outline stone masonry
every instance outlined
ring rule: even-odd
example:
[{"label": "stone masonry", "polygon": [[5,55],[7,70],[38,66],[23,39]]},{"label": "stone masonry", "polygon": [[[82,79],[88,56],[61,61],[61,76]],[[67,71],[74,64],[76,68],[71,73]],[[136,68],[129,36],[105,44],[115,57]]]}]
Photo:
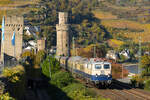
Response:
[{"label": "stone masonry", "polygon": [[[4,41],[1,46],[1,61],[3,61],[3,53],[4,51],[4,56],[7,55],[5,59],[10,56],[11,57],[16,57],[14,58],[19,59],[22,52],[22,44],[23,38],[22,40],[23,34],[24,20],[22,16],[13,16],[9,17],[5,17],[5,24],[4,39],[5,37]],[[12,45],[11,42],[14,30],[15,32],[15,46]]]},{"label": "stone masonry", "polygon": [[37,47],[38,51],[43,50],[45,50],[45,39],[40,39],[38,40],[37,41]]},{"label": "stone masonry", "polygon": [[62,56],[70,56],[70,50],[69,37],[69,33],[70,25],[66,23],[68,23],[68,13],[66,12],[59,12],[59,24],[56,25],[57,35],[57,48],[56,55],[60,56],[64,55]]}]

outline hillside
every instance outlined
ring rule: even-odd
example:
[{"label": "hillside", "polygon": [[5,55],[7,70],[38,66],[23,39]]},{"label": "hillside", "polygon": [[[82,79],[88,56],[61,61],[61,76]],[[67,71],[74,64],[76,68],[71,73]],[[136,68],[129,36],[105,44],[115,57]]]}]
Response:
[{"label": "hillside", "polygon": [[[78,46],[86,46],[92,44],[96,42],[100,43],[106,41],[109,43],[111,43],[106,40],[113,39],[116,41],[120,41],[124,42],[129,40],[137,43],[138,41],[139,34],[141,34],[143,43],[144,42],[149,42],[150,35],[149,33],[150,29],[149,26],[150,16],[149,12],[150,6],[146,4],[150,2],[149,1],[139,2],[142,0],[137,0],[138,3],[132,3],[128,0],[126,0],[130,2],[126,2],[123,0],[119,0],[119,4],[117,0],[103,0],[99,2],[98,0],[92,0],[94,1],[87,0],[83,0],[82,2],[79,0],[74,0],[76,1],[71,0],[67,1],[68,0],[59,0],[56,2],[53,0],[52,1],[46,0],[38,0],[39,4],[37,4],[36,0],[32,0],[32,2],[29,0],[23,1],[25,0],[18,0],[14,1],[8,0],[1,0],[0,5],[2,9],[0,9],[0,21],[1,23],[1,19],[4,14],[11,15],[17,15],[18,13],[22,15],[26,15],[25,19],[29,20],[30,24],[33,25],[40,25],[42,29],[42,34],[39,35],[39,37],[43,37],[44,36],[48,37],[50,36],[49,40],[48,45],[56,45],[56,41],[55,40],[56,36],[56,32],[54,27],[58,22],[57,16],[57,12],[62,11],[66,11],[70,12],[71,16],[70,20],[70,24],[72,24],[72,29],[76,38],[76,42]],[[32,5],[32,6],[26,7],[22,6],[25,5]],[[35,2],[39,8],[38,8],[34,6]],[[48,31],[51,34],[47,34]],[[118,44],[114,44],[112,45],[117,45],[118,47]],[[14,8],[16,9],[11,9]],[[50,29],[51,31],[48,30]]]},{"label": "hillside", "polygon": [[[140,35],[141,37],[142,35],[142,42],[149,42],[150,34],[149,35],[150,29],[149,30],[150,16],[150,1],[148,0],[104,0],[100,2],[99,5],[95,6],[95,7],[93,10],[95,17],[100,19],[101,20],[101,24],[108,28],[109,32],[112,32],[113,34],[113,38],[120,38],[120,36],[123,37],[128,38],[133,41],[137,43]],[[124,41],[126,40],[124,39],[120,39]]]},{"label": "hillside", "polygon": [[3,15],[18,15],[18,14],[22,15],[29,12],[31,9],[36,9],[34,8],[33,8],[29,5],[33,5],[38,3],[40,1],[38,0],[31,0],[33,1],[29,0],[0,0],[0,24],[1,22],[2,19],[1,19]]},{"label": "hillside", "polygon": [[[40,0],[0,0],[0,6],[1,8],[0,9],[3,9],[3,7],[12,7],[22,6],[30,4],[36,3]],[[8,9],[9,9],[10,8],[8,8]]]}]

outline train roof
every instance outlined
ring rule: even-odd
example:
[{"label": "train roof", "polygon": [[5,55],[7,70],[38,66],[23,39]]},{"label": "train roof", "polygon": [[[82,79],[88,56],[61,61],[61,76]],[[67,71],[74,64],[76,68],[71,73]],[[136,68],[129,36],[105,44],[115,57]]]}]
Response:
[{"label": "train roof", "polygon": [[74,62],[78,62],[83,64],[87,64],[85,63],[89,64],[92,63],[90,64],[94,63],[98,63],[96,64],[101,63],[105,64],[109,64],[111,63],[107,61],[100,58],[84,58],[80,56],[74,56],[70,57],[62,56],[55,56],[56,59],[60,59],[59,58],[66,60],[65,59],[69,58],[68,61]]},{"label": "train roof", "polygon": [[107,61],[100,58],[90,58],[90,62],[93,63],[98,63],[99,62],[107,64],[105,63],[109,64],[108,63],[110,64],[111,63]]},{"label": "train roof", "polygon": [[83,58],[80,56],[72,56],[74,57],[70,57],[69,60],[69,61],[83,63],[99,63],[110,64],[110,62],[105,61],[99,58],[93,58],[87,59],[89,58]]},{"label": "train roof", "polygon": [[70,61],[77,61],[83,58],[79,56],[72,56],[74,57],[70,57],[69,60]]}]

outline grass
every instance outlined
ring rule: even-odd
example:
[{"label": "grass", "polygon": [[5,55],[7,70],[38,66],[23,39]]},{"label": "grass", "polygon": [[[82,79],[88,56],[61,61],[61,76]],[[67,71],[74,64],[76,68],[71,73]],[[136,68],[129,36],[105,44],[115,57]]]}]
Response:
[{"label": "grass", "polygon": [[104,12],[99,10],[97,10],[93,11],[93,12],[96,18],[103,19],[117,19],[117,16],[113,15],[112,14],[108,12]]},{"label": "grass", "polygon": [[113,39],[112,39],[108,40],[109,47],[110,46],[114,48],[117,48],[124,44],[124,42],[119,40]]}]

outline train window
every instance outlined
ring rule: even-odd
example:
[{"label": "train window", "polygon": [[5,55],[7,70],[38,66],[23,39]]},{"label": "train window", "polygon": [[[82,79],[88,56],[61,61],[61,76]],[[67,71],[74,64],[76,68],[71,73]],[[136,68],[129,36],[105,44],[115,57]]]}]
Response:
[{"label": "train window", "polygon": [[95,67],[95,69],[101,69],[103,67],[99,64],[96,64]]},{"label": "train window", "polygon": [[104,64],[104,69],[110,69],[110,68],[109,64]]}]

